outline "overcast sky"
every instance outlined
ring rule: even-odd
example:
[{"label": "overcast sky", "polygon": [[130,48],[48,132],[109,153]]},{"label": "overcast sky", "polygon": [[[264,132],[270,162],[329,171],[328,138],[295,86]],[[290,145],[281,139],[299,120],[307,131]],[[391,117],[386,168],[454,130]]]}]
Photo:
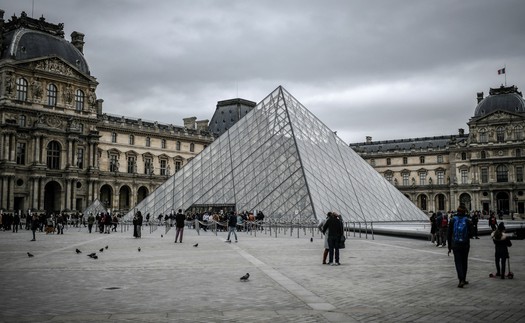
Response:
[{"label": "overcast sky", "polygon": [[522,91],[525,85],[525,1],[521,0],[382,0],[298,1],[276,0],[217,0],[213,1],[187,0],[0,0],[0,9],[5,10],[5,20],[24,11],[35,18],[44,16],[47,22],[64,23],[66,40],[74,30],[85,34],[84,53],[93,76],[99,81],[97,96],[105,101],[103,112],[182,126],[183,117],[196,116],[199,120],[211,119],[218,101],[239,97],[259,102],[280,84],[347,143],[364,142],[366,136],[381,140],[456,134],[459,127],[468,131],[467,121],[474,115],[477,93],[501,86],[506,78],[496,72],[505,65],[507,85],[516,85]]}]

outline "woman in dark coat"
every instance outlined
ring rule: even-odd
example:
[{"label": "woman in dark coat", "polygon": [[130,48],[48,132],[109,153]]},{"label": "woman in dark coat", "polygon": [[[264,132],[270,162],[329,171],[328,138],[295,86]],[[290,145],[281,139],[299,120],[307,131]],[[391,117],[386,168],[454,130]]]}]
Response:
[{"label": "woman in dark coat", "polygon": [[505,279],[506,262],[509,257],[508,247],[512,247],[512,243],[508,236],[505,233],[505,227],[503,222],[500,222],[497,230],[492,233],[491,236],[495,245],[495,262],[497,271],[496,276],[500,276],[501,279]]}]

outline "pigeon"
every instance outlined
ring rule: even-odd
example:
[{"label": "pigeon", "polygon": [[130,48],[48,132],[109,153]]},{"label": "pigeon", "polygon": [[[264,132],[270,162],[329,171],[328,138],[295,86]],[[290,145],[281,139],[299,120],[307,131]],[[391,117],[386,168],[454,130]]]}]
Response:
[{"label": "pigeon", "polygon": [[141,250],[140,246],[139,248],[138,246],[138,252],[142,251]]},{"label": "pigeon", "polygon": [[76,252],[77,254],[81,253],[81,252],[77,247]]},{"label": "pigeon", "polygon": [[102,248],[98,250],[100,251],[98,252],[103,252],[104,250],[104,248]]},{"label": "pigeon", "polygon": [[161,238],[163,238],[163,235],[161,235]]},{"label": "pigeon", "polygon": [[105,248],[106,250],[110,247],[106,245]]},{"label": "pigeon", "polygon": [[311,237],[310,240],[310,242],[313,242],[313,237]]},{"label": "pigeon", "polygon": [[239,279],[242,281],[247,281],[250,276],[250,275],[251,274],[247,273]]},{"label": "pigeon", "polygon": [[34,257],[34,255],[28,252],[27,253],[28,257]]},{"label": "pigeon", "polygon": [[197,243],[192,246],[197,247],[198,247],[198,243]]},{"label": "pigeon", "polygon": [[88,254],[87,256],[92,258],[96,256],[96,253],[90,253],[92,254]]},{"label": "pigeon", "polygon": [[98,257],[99,256],[95,255],[90,258],[94,259],[98,259]]}]

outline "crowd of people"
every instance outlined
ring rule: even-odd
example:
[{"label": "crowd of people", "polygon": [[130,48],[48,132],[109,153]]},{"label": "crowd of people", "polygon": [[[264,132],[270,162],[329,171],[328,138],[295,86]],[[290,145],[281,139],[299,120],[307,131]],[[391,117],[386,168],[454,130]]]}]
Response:
[{"label": "crowd of people", "polygon": [[[111,232],[116,232],[120,217],[116,214],[111,215],[110,213],[102,212],[95,215],[90,213],[87,218],[80,212],[38,212],[25,212],[27,213],[16,212],[12,213],[6,212],[0,212],[0,230],[7,231],[18,232],[18,230],[31,230],[35,232],[44,232],[47,234],[55,234],[59,235],[64,234],[64,228],[74,227],[75,228],[87,227],[89,233],[93,233],[93,228],[96,224],[96,230],[102,233],[108,234]],[[33,235],[33,242],[35,239],[35,235]]]},{"label": "crowd of people", "polygon": [[[484,218],[484,214],[479,211],[474,211],[470,213],[462,203],[455,212],[441,213],[443,212],[432,213],[430,217],[431,227],[431,242],[436,244],[437,247],[444,248],[448,246],[448,254],[453,253],[455,266],[458,280],[458,288],[462,288],[469,283],[467,279],[468,263],[468,257],[470,249],[470,239],[479,239],[478,232],[478,228],[479,220]],[[505,234],[506,229],[501,215],[498,216],[500,221],[499,223],[494,212],[488,213],[488,226],[492,229],[491,238],[495,246],[495,256],[496,274],[493,276],[503,279],[507,276],[506,271],[506,263],[509,258],[508,247],[512,246],[511,238]]]}]

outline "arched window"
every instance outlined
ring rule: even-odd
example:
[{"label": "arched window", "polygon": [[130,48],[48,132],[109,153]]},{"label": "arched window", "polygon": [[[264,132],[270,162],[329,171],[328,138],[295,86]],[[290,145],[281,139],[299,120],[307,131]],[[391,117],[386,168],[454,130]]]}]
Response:
[{"label": "arched window", "polygon": [[424,164],[425,162],[425,156],[420,156],[420,164]]},{"label": "arched window", "polygon": [[482,159],[486,159],[486,153],[484,150],[480,152],[480,158]]},{"label": "arched window", "polygon": [[389,165],[391,165],[391,158],[387,158],[386,160],[386,164]]},{"label": "arched window", "polygon": [[505,138],[505,131],[504,127],[498,127],[496,130],[496,138],[498,143],[504,142]]},{"label": "arched window", "polygon": [[498,165],[496,169],[496,174],[497,182],[508,182],[508,168],[504,165]]},{"label": "arched window", "polygon": [[195,147],[194,143],[190,143],[190,152],[194,152],[195,151]]},{"label": "arched window", "polygon": [[22,101],[27,101],[28,88],[28,84],[27,80],[23,78],[19,78],[16,83],[16,92],[17,94],[16,99]]},{"label": "arched window", "polygon": [[47,167],[50,169],[60,169],[60,144],[56,141],[52,141],[48,143],[47,148]]},{"label": "arched window", "polygon": [[467,160],[467,156],[466,152],[462,152],[461,155],[461,160]]},{"label": "arched window", "polygon": [[50,106],[56,106],[57,102],[57,93],[58,95],[57,87],[53,84],[49,84],[47,87],[47,105]]},{"label": "arched window", "polygon": [[75,107],[76,111],[83,111],[84,109],[84,104],[85,96],[83,91],[79,89],[78,88],[75,94]]}]

